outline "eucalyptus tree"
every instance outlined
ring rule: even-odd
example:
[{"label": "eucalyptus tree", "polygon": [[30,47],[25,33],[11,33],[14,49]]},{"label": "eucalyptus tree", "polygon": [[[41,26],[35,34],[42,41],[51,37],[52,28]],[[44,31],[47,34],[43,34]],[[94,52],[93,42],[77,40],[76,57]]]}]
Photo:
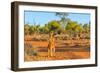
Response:
[{"label": "eucalyptus tree", "polygon": [[66,25],[68,21],[71,21],[69,20],[71,19],[67,18],[69,14],[64,12],[56,12],[56,14],[55,15],[61,18],[60,21],[61,26],[62,24],[63,29],[65,29],[65,25]]}]

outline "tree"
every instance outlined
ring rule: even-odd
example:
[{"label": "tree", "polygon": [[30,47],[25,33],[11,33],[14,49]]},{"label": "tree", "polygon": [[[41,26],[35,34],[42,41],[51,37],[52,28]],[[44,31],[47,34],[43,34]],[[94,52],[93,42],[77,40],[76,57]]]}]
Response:
[{"label": "tree", "polygon": [[39,32],[40,25],[31,25],[29,30],[30,32],[30,34],[38,34]]},{"label": "tree", "polygon": [[49,30],[49,31],[53,31],[57,32],[57,31],[61,26],[59,22],[57,21],[50,21],[47,25],[47,26]]},{"label": "tree", "polygon": [[60,12],[56,12],[56,16],[57,16],[61,18],[60,22],[63,28],[64,29],[65,29],[65,25],[66,25],[68,21],[69,21],[71,20],[67,18],[68,14],[69,13]]},{"label": "tree", "polygon": [[78,22],[71,22],[73,21],[69,22],[68,23],[65,28],[66,29],[68,33],[71,38],[79,38],[82,31],[82,26],[77,23]]},{"label": "tree", "polygon": [[25,33],[24,31],[25,35],[28,35],[30,31],[29,32],[30,26],[27,24],[24,25],[24,29]]},{"label": "tree", "polygon": [[83,25],[83,34],[86,34],[84,35],[86,38],[90,38],[90,22],[88,25],[87,23]]},{"label": "tree", "polygon": [[40,27],[39,31],[41,32],[39,33],[45,33],[45,34],[49,33],[49,28],[46,26],[42,26],[44,27]]},{"label": "tree", "polygon": [[30,26],[30,29],[29,30],[31,35],[35,33],[35,27],[34,26]]},{"label": "tree", "polygon": [[68,13],[60,12],[56,12],[56,16],[60,16],[58,17],[63,18],[65,19],[68,15]]},{"label": "tree", "polygon": [[40,25],[36,25],[35,28],[36,33],[39,34]]},{"label": "tree", "polygon": [[90,30],[90,25],[88,24],[84,24],[83,27],[85,33],[88,33]]},{"label": "tree", "polygon": [[82,34],[83,29],[81,25],[79,23],[77,26],[76,24],[75,30],[76,38],[79,39],[81,34]]}]

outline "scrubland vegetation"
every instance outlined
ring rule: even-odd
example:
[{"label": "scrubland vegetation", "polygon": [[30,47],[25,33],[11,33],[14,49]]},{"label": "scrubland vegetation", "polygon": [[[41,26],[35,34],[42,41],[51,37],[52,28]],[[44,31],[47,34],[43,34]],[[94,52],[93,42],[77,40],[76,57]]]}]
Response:
[{"label": "scrubland vegetation", "polygon": [[[82,24],[77,22],[78,21],[72,21],[71,19],[67,18],[68,14],[69,13],[61,13],[58,12],[54,14],[60,18],[60,20],[54,20],[50,21],[42,26],[40,25],[42,24],[32,24],[34,25],[26,24],[24,26],[24,42],[25,52],[24,56],[25,54],[24,60],[27,61],[32,61],[49,60],[57,60],[78,59],[85,59],[90,57],[90,20],[89,23]],[[48,40],[50,39],[49,34],[52,31],[54,33],[55,43],[55,52],[53,56],[48,56],[48,46],[49,42]]]}]

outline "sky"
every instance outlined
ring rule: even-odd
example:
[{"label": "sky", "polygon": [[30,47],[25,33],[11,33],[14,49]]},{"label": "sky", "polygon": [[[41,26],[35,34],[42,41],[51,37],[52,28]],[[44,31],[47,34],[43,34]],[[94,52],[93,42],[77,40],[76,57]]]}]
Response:
[{"label": "sky", "polygon": [[[33,25],[34,24],[38,24],[42,25],[46,24],[50,21],[55,20],[60,20],[61,18],[55,15],[55,12],[46,12],[32,11],[24,11],[24,23],[27,24]],[[67,19],[68,18],[69,18],[73,21],[77,21],[80,25],[80,22],[82,24],[89,23],[90,19],[90,14],[82,13],[68,13]]]}]

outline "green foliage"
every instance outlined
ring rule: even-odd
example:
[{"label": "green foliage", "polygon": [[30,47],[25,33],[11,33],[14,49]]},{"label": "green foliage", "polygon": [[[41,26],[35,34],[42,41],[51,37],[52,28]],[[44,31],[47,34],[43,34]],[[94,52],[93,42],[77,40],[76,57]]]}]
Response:
[{"label": "green foliage", "polygon": [[77,25],[77,23],[75,22],[70,22],[66,25],[65,29],[66,27],[66,30],[73,30],[74,31]]},{"label": "green foliage", "polygon": [[76,25],[75,30],[77,33],[81,33],[83,30],[82,26],[80,25]]},{"label": "green foliage", "polygon": [[55,31],[61,27],[60,23],[56,21],[52,21],[48,23],[47,26],[50,32],[51,31]]},{"label": "green foliage", "polygon": [[46,26],[42,26],[44,27],[40,27],[39,31],[40,29],[40,33],[49,33],[49,28]]},{"label": "green foliage", "polygon": [[40,25],[31,25],[29,29],[31,35],[32,34],[39,33]]},{"label": "green foliage", "polygon": [[88,24],[84,24],[83,27],[83,34],[85,34],[85,38],[88,38],[89,40],[90,36],[90,23]]},{"label": "green foliage", "polygon": [[60,20],[60,24],[61,24],[64,29],[65,27],[65,23],[66,25],[68,21],[69,21],[71,20],[67,18],[68,14],[69,13],[60,12],[56,12],[56,16],[60,17],[61,19]]},{"label": "green foliage", "polygon": [[29,28],[30,34],[34,34],[35,30],[35,27],[34,26],[30,26],[30,30]]},{"label": "green foliage", "polygon": [[65,28],[68,32],[72,39],[74,37],[79,37],[83,30],[82,26],[76,22],[69,22],[66,26]]},{"label": "green foliage", "polygon": [[85,33],[89,33],[90,29],[90,25],[89,24],[85,24],[83,25],[84,31]]},{"label": "green foliage", "polygon": [[90,20],[88,25],[87,23],[85,24],[80,24],[76,22],[71,20],[68,18],[67,19],[68,13],[61,12],[57,12],[54,14],[60,18],[60,20],[56,21],[57,20],[53,20],[47,23],[43,26],[41,26],[38,24],[31,25],[27,24],[24,25],[25,36],[26,35],[30,34],[28,35],[36,34],[47,34],[52,31],[55,33],[60,35],[60,34],[64,36],[65,35],[67,35],[67,38],[69,35],[70,38],[74,38],[72,37],[77,38],[77,37],[80,38],[82,34],[82,38],[84,34],[85,39],[86,38],[90,38]]},{"label": "green foliage", "polygon": [[59,16],[61,18],[66,18],[68,15],[68,13],[60,12],[56,12],[56,16]]},{"label": "green foliage", "polygon": [[27,24],[24,25],[25,35],[28,35],[30,31],[29,32],[30,26]]}]

